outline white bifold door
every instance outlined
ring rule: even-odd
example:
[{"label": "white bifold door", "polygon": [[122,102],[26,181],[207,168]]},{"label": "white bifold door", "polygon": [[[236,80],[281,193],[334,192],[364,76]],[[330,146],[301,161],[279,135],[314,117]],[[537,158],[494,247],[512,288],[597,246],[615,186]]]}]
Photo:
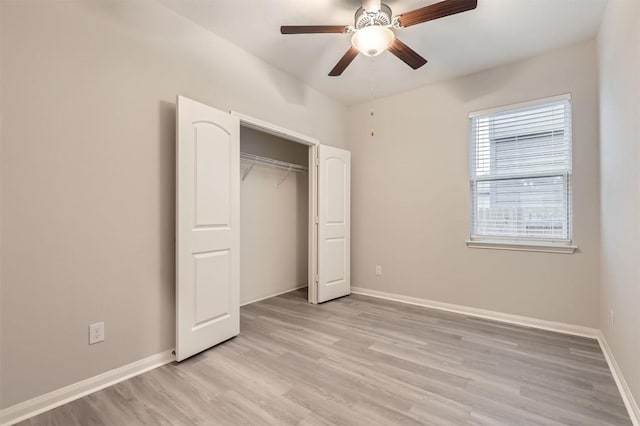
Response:
[{"label": "white bifold door", "polygon": [[350,152],[345,150],[319,144],[318,151],[318,271],[317,302],[319,303],[350,294]]},{"label": "white bifold door", "polygon": [[183,97],[177,97],[177,195],[176,224],[177,228],[176,249],[177,267],[176,276],[176,359],[180,361],[221,342],[239,334],[239,254],[240,238],[239,230],[240,196],[239,155],[239,118]]},{"label": "white bifold door", "polygon": [[[239,285],[240,263],[240,155],[239,148],[240,118],[181,96],[177,98],[176,223],[176,359],[180,361],[237,335],[240,331]],[[309,301],[322,302],[350,294],[350,152],[311,142],[310,147],[310,161],[317,159],[317,171],[310,172],[310,207],[317,220],[310,220],[310,254],[310,271],[317,271],[315,285],[309,285]]]}]

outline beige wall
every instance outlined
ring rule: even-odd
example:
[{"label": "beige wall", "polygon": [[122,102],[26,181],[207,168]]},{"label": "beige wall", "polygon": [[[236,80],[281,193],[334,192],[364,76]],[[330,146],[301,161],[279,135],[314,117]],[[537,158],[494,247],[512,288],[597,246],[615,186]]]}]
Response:
[{"label": "beige wall", "polygon": [[[352,269],[353,285],[381,291],[591,327],[597,326],[599,239],[597,60],[595,42],[590,41],[475,74],[375,101],[375,138],[370,136],[369,104],[357,105],[349,109],[349,148],[352,152]],[[568,92],[573,96],[574,240],[580,249],[573,255],[474,249],[466,248],[465,241],[469,234],[469,140],[468,113],[474,111]],[[375,276],[376,264],[383,265],[383,276]]]},{"label": "beige wall", "polygon": [[[600,309],[600,326],[625,377],[637,402],[640,402],[640,282],[640,50],[640,1],[611,1],[606,12],[599,37],[600,75],[601,200],[602,278]],[[611,310],[616,314],[613,327],[611,321]]]},{"label": "beige wall", "polygon": [[[173,347],[174,343],[174,172],[175,96],[180,93],[224,110],[232,109],[317,138],[330,145],[344,146],[344,107],[154,2],[65,2],[1,1],[2,97],[2,248],[2,266],[0,408],[2,408]],[[105,320],[107,341],[89,347],[87,324]]]},{"label": "beige wall", "polygon": [[[240,302],[245,303],[307,284],[308,278],[308,175],[294,172],[287,174],[286,170],[256,164],[241,183],[241,221]],[[241,151],[270,158],[306,166],[308,162],[308,146],[242,127],[241,132]],[[249,167],[249,163],[242,163],[241,168]]]}]

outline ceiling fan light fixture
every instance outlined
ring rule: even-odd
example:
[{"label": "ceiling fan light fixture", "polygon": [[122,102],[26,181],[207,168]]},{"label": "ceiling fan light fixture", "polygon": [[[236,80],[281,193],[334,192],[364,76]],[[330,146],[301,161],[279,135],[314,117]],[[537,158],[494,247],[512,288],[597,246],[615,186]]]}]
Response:
[{"label": "ceiling fan light fixture", "polygon": [[427,60],[396,37],[392,29],[404,28],[456,14],[477,8],[478,0],[441,0],[434,3],[430,0],[430,4],[417,9],[394,16],[390,7],[379,0],[360,0],[362,6],[355,11],[353,25],[282,25],[279,30],[283,34],[351,34],[351,41],[352,45],[329,73],[330,77],[340,76],[353,60],[361,53],[366,56],[376,56],[387,50],[414,70],[419,68],[426,64]]},{"label": "ceiling fan light fixture", "polygon": [[378,25],[371,25],[357,30],[353,35],[351,41],[353,46],[361,53],[367,56],[376,56],[388,49],[391,44],[395,39],[395,35],[393,31],[386,27]]}]

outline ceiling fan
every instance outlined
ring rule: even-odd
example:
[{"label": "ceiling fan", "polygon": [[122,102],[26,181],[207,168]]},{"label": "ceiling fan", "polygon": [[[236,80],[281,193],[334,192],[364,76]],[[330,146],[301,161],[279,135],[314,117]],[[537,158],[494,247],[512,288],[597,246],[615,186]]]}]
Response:
[{"label": "ceiling fan", "polygon": [[412,68],[417,70],[428,61],[397,38],[393,30],[414,25],[474,9],[477,5],[477,0],[446,0],[417,9],[394,17],[391,8],[379,0],[363,0],[362,5],[356,12],[354,25],[341,26],[337,25],[303,26],[281,26],[281,34],[345,33],[352,34],[352,46],[338,62],[330,72],[328,76],[339,76],[359,53],[369,56],[376,56],[388,49],[393,54]]}]

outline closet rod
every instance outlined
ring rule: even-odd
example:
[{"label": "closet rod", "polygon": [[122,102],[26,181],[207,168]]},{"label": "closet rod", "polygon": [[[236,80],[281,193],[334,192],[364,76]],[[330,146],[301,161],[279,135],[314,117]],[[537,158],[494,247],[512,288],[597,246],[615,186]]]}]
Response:
[{"label": "closet rod", "polygon": [[263,164],[279,168],[285,169],[291,171],[304,172],[308,171],[308,168],[298,164],[286,162],[256,155],[242,152],[240,154],[240,158],[251,162]]}]

